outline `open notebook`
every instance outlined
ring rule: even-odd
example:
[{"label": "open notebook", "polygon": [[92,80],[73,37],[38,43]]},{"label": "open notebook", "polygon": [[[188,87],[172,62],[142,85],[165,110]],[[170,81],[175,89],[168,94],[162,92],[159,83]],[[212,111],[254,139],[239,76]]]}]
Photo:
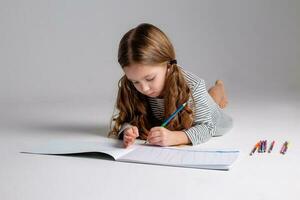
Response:
[{"label": "open notebook", "polygon": [[150,164],[173,166],[181,167],[198,168],[207,169],[228,170],[237,158],[240,152],[236,150],[204,150],[194,148],[174,147],[161,147],[144,144],[136,144],[126,149],[123,146],[122,141],[108,138],[102,138],[98,141],[55,141],[49,142],[40,146],[31,147],[20,153],[22,153],[64,155],[71,154],[76,154],[92,152],[104,153],[112,157],[114,160],[122,162],[128,162]]}]

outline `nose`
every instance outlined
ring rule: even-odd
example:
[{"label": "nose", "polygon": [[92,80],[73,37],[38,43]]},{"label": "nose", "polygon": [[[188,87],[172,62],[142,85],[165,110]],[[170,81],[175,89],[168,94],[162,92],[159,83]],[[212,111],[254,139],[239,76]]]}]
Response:
[{"label": "nose", "polygon": [[142,84],[141,85],[141,90],[143,93],[147,93],[147,90],[148,92],[150,88],[148,84],[144,83]]}]

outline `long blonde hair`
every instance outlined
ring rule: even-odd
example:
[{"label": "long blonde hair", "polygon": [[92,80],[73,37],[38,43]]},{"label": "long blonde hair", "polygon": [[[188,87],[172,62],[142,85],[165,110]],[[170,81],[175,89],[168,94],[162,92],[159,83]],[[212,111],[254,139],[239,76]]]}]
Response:
[{"label": "long blonde hair", "polygon": [[[118,61],[122,68],[135,64],[154,65],[160,63],[167,62],[170,72],[165,81],[164,92],[164,99],[165,105],[164,116],[168,117],[182,104],[188,101],[191,96],[191,91],[187,84],[179,66],[175,63],[168,62],[175,59],[175,52],[173,46],[167,36],[158,28],[151,24],[143,23],[128,31],[122,38],[119,44]],[[117,136],[122,124],[126,122],[138,127],[139,133],[141,139],[146,139],[149,131],[153,126],[159,125],[154,119],[146,96],[137,91],[131,81],[130,82],[125,75],[118,81],[118,92],[116,104],[116,108],[120,112],[112,117],[111,126],[109,136]],[[181,130],[186,129],[192,126],[194,114],[192,110],[188,104],[181,113],[171,120],[166,127],[170,130]]]}]

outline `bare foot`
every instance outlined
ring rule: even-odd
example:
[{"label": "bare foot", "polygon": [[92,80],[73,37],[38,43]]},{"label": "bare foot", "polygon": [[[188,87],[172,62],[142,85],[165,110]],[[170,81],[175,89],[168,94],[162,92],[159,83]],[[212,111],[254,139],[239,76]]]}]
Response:
[{"label": "bare foot", "polygon": [[217,104],[219,105],[219,107],[223,109],[224,108],[228,105],[228,101],[227,96],[225,92],[224,84],[222,80],[217,80],[215,83],[215,85],[209,89],[209,93]]}]

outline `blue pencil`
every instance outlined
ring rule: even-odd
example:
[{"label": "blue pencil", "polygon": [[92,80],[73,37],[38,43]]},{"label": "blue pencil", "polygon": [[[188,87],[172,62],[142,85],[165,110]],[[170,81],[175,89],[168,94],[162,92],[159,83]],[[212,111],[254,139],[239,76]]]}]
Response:
[{"label": "blue pencil", "polygon": [[[182,110],[187,104],[187,102],[185,103],[183,103],[171,116],[162,123],[161,127],[165,127],[176,115],[176,114]],[[149,142],[146,140],[145,143],[146,144]]]},{"label": "blue pencil", "polygon": [[176,115],[176,114],[182,110],[187,104],[187,102],[186,102],[182,104],[171,116],[162,123],[161,127],[165,127]]}]

